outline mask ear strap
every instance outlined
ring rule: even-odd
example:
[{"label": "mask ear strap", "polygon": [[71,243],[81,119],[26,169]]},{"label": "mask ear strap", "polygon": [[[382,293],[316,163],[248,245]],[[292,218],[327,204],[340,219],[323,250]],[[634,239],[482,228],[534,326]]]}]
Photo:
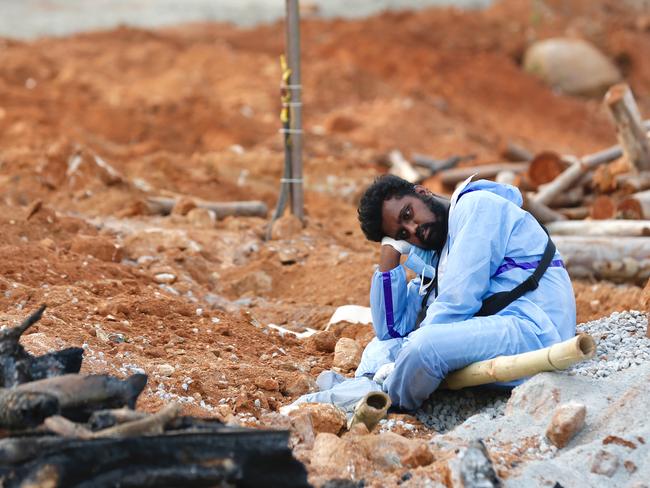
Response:
[{"label": "mask ear strap", "polygon": [[422,321],[426,316],[427,308],[428,310],[427,303],[430,295],[433,291],[436,298],[438,294],[438,269],[439,259],[435,266],[435,274],[433,279],[427,284],[425,289],[426,291],[421,303],[421,307],[416,319],[415,329],[419,328]]},{"label": "mask ear strap", "polygon": [[420,281],[419,288],[418,292],[419,296],[423,296],[428,293],[427,292],[428,288],[433,284],[434,279],[429,280],[428,279],[426,285],[425,283],[425,279],[426,277],[424,273],[425,271],[425,267],[423,267],[420,277]]}]

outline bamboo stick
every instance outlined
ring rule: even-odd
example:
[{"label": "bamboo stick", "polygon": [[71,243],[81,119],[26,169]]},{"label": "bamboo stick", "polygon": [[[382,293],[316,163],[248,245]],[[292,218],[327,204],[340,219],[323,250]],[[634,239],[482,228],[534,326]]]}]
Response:
[{"label": "bamboo stick", "polygon": [[592,337],[587,334],[580,334],[573,338],[543,349],[510,356],[500,356],[489,360],[477,362],[450,374],[443,383],[442,387],[453,390],[496,382],[507,382],[531,376],[544,371],[553,371],[565,369],[581,361],[591,358],[595,354],[596,346]]},{"label": "bamboo stick", "polygon": [[379,391],[374,391],[367,394],[355,407],[354,413],[348,425],[348,430],[357,423],[364,423],[370,432],[381,419],[385,417],[391,404],[390,398],[386,393]]},{"label": "bamboo stick", "polygon": [[618,139],[628,160],[636,167],[640,170],[650,170],[650,144],[646,135],[646,131],[643,125],[640,113],[632,92],[627,84],[621,83],[610,88],[605,97],[605,103],[608,107],[615,122],[616,126]]}]

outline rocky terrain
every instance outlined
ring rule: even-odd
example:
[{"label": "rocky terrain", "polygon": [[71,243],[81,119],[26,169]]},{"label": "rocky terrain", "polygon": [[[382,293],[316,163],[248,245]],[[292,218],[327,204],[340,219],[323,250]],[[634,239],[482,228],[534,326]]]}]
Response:
[{"label": "rocky terrain", "polygon": [[[572,372],[539,375],[509,394],[489,392],[438,393],[414,415],[392,414],[370,434],[359,427],[346,434],[339,411],[315,407],[286,418],[277,410],[315,387],[316,375],[334,366],[334,349],[339,338],[353,339],[359,350],[373,337],[369,325],[340,322],[324,330],[337,307],[348,304],[368,305],[369,278],[379,254],[376,245],[365,242],[356,222],[356,201],[364,187],[387,168],[381,163],[390,149],[442,158],[473,153],[478,163],[500,161],[504,145],[513,141],[535,152],[547,149],[581,156],[616,142],[615,132],[599,97],[572,96],[555,91],[521,68],[524,50],[534,40],[559,35],[586,39],[610,58],[634,91],[642,113],[650,115],[650,30],[648,15],[630,2],[581,0],[532,2],[507,0],[478,13],[444,9],[384,14],[361,20],[305,20],[302,27],[305,122],[305,227],[288,215],[275,224],[271,241],[265,239],[268,219],[249,217],[218,218],[191,200],[260,200],[274,207],[283,163],[282,140],[278,133],[280,65],[285,36],[280,22],[243,30],[227,24],[193,24],[154,30],[127,28],[32,41],[0,40],[0,326],[14,326],[42,303],[49,305],[44,317],[22,341],[35,354],[72,345],[85,347],[84,372],[107,372],[121,377],[143,371],[150,377],[139,407],[154,411],[172,399],[182,402],[187,412],[243,425],[292,429],[293,454],[308,465],[311,482],[318,487],[340,478],[359,486],[459,486],[459,467],[472,440],[482,437],[499,476],[513,486],[647,486],[649,425],[643,414],[649,381],[646,296],[640,286],[585,280],[574,281],[580,327],[602,342],[594,362]],[[169,216],[153,214],[146,201],[149,196],[175,196],[181,199]],[[558,407],[558,429],[575,428],[575,436],[559,447],[545,434]],[[433,191],[450,192],[435,177],[426,182]],[[296,335],[308,328],[322,331],[305,340]]]}]

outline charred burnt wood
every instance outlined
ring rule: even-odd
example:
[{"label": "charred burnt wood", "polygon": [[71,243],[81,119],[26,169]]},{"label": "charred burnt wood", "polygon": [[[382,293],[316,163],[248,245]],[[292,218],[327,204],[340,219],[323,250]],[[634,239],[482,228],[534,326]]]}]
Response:
[{"label": "charred burnt wood", "polygon": [[[220,432],[172,432],[162,435],[84,440],[55,437],[8,439],[0,441],[0,470],[4,487],[25,486],[24,483],[38,479],[52,482],[47,486],[115,486],[116,477],[120,472],[127,479],[137,480],[140,486],[178,486],[177,477],[187,476],[181,486],[217,486],[224,482],[240,487],[276,486],[291,487],[308,487],[306,471],[303,465],[293,457],[288,445],[289,432],[285,431],[265,431],[252,429],[220,427]],[[215,469],[214,473],[200,469],[195,478],[191,478],[192,466]],[[141,478],[132,477],[141,472]]]},{"label": "charred burnt wood", "polygon": [[34,356],[28,353],[19,342],[21,335],[41,318],[46,306],[43,305],[18,326],[0,331],[0,387],[10,387],[27,382],[56,376],[69,373],[78,373],[81,367],[83,348],[70,348],[40,356]]},{"label": "charred burnt wood", "polygon": [[70,374],[23,384],[16,387],[12,390],[0,390],[0,397],[8,391],[23,393],[27,392],[55,397],[58,402],[60,414],[71,420],[85,423],[93,412],[102,409],[118,408],[126,405],[130,408],[134,408],[135,404],[147,381],[147,376],[143,374],[136,374],[124,380],[106,375],[80,375]]},{"label": "charred burnt wood", "polygon": [[130,437],[142,435],[158,434],[162,434],[167,424],[179,415],[181,408],[178,403],[170,403],[154,414],[143,418],[119,424],[112,427],[94,432],[89,429],[83,424],[73,422],[64,417],[58,415],[50,417],[45,420],[45,426],[53,432],[65,437],[76,437],[84,439],[107,437]]},{"label": "charred burnt wood", "polygon": [[59,412],[59,402],[56,396],[48,392],[35,392],[19,390],[15,389],[8,389],[0,390],[0,428],[12,430],[24,429],[34,427],[42,423],[44,419]]},{"label": "charred burnt wood", "polygon": [[94,431],[101,430],[120,424],[149,417],[149,413],[137,411],[124,407],[124,408],[104,410],[95,411],[91,415],[88,422],[90,429]]},{"label": "charred burnt wood", "polygon": [[470,444],[460,460],[460,473],[464,488],[494,488],[501,487],[502,483],[495,471],[492,461],[489,456],[485,445],[481,439],[477,439]]}]

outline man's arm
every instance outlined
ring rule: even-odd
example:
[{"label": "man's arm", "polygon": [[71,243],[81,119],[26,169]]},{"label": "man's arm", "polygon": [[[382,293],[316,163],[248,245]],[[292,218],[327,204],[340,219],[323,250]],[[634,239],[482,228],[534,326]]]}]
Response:
[{"label": "man's arm", "polygon": [[382,243],[380,253],[379,272],[387,272],[398,266],[400,264],[400,260],[402,253],[391,245],[383,244]]},{"label": "man's arm", "polygon": [[384,238],[381,248],[379,268],[373,275],[371,283],[370,301],[374,327],[376,336],[381,340],[404,337],[413,330],[419,301],[417,296],[417,292],[413,290],[409,291],[405,270],[400,264],[400,258],[402,254],[407,254],[410,249],[410,245],[404,241],[396,241],[390,238]]}]

